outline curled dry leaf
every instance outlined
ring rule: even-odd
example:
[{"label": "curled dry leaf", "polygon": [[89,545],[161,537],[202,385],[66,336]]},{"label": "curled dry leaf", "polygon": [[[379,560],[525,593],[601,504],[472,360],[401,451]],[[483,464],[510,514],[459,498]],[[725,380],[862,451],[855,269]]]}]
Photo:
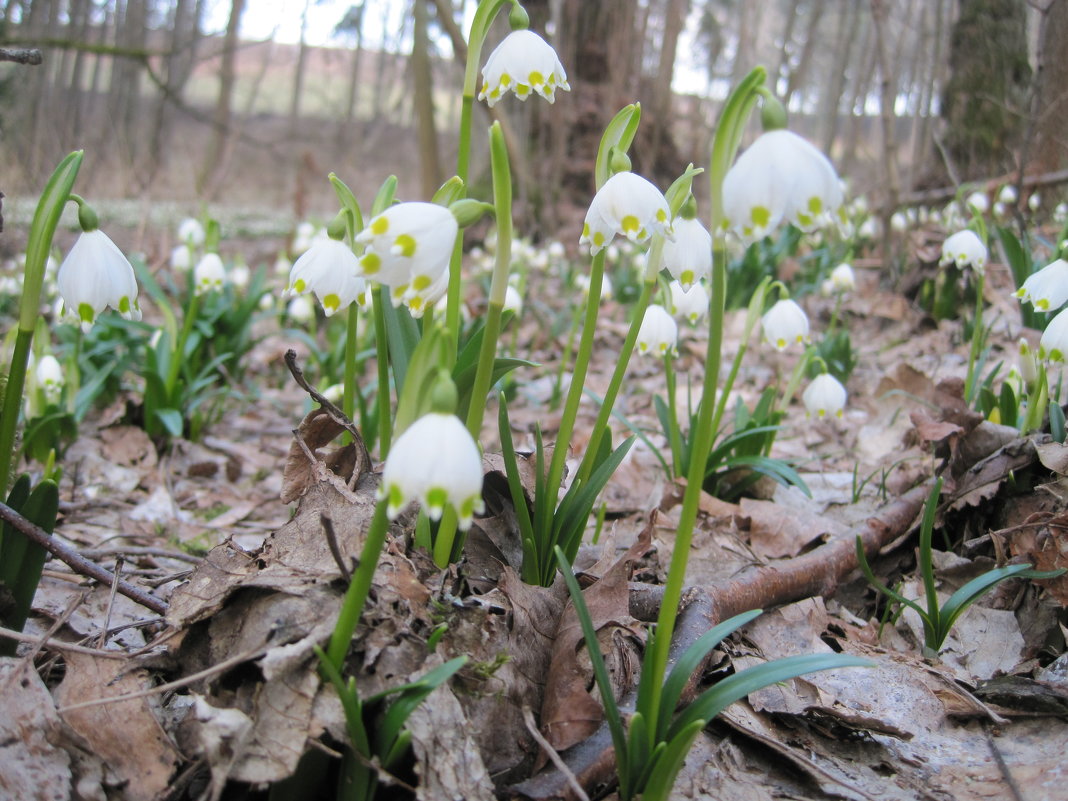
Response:
[{"label": "curled dry leaf", "polygon": [[69,799],[72,780],[70,755],[62,746],[61,723],[49,692],[35,670],[31,660],[4,657],[0,662],[0,728],[0,797],[11,799]]},{"label": "curled dry leaf", "polygon": [[[307,414],[295,432],[284,469],[281,499],[284,504],[300,499],[312,486],[322,482],[328,482],[344,495],[351,496],[354,488],[363,474],[371,469],[370,457],[357,430],[351,424],[346,425],[323,406]],[[352,435],[352,442],[321,454],[320,450],[331,443],[345,431]]]}]

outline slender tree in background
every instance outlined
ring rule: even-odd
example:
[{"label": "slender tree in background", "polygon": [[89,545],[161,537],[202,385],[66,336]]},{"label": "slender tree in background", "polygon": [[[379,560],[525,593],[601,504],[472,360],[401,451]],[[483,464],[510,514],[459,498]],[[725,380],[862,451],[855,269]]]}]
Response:
[{"label": "slender tree in background", "polygon": [[241,17],[244,12],[246,0],[232,0],[230,15],[225,35],[219,73],[219,89],[212,119],[212,131],[203,166],[199,176],[198,189],[203,192],[215,186],[216,172],[225,160],[226,151],[232,145],[231,130],[233,95],[236,78],[236,55]]},{"label": "slender tree in background", "polygon": [[1039,40],[1038,67],[1033,108],[1035,133],[1030,170],[1034,172],[1050,172],[1068,168],[1068,0],[1044,0]]},{"label": "slender tree in background", "polygon": [[349,138],[359,136],[359,131],[354,129],[360,84],[360,71],[363,48],[363,32],[366,4],[362,2],[349,7],[334,29],[335,36],[351,38],[354,43],[344,115],[338,127],[337,143],[342,146]]},{"label": "slender tree in background", "polygon": [[960,0],[960,11],[951,33],[949,57],[950,76],[942,94],[942,115],[946,124],[943,139],[950,173],[963,180],[1013,172],[1017,166],[1014,153],[1020,142],[1026,117],[1027,93],[1031,72],[1028,60],[1026,3],[1022,0]]},{"label": "slender tree in background", "polygon": [[435,123],[429,29],[429,10],[427,0],[414,0],[414,24],[412,42],[411,68],[413,84],[413,100],[418,133],[421,185],[423,198],[429,200],[442,182],[438,139]]}]

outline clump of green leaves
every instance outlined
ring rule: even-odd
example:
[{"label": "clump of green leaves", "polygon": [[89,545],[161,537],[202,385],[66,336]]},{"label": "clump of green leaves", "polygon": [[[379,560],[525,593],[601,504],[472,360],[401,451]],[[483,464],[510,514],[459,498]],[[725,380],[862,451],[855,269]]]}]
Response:
[{"label": "clump of green leaves", "polygon": [[894,601],[912,609],[920,616],[924,630],[923,652],[926,657],[936,659],[952,627],[966,608],[1002,582],[1011,578],[1049,579],[1062,575],[1065,570],[1045,571],[1034,571],[1030,564],[1017,564],[991,570],[971,580],[954,592],[944,604],[939,603],[935,581],[932,554],[932,535],[935,517],[943,480],[938,476],[927,499],[921,524],[918,555],[920,574],[923,582],[926,609],[886,586],[875,577],[867,561],[860,536],[856,540],[856,552],[860,568],[874,588]]}]

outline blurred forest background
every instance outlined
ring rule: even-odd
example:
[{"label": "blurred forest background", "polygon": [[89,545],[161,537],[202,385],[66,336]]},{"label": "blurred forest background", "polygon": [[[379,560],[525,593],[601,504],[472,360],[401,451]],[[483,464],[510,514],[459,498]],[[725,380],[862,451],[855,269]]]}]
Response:
[{"label": "blurred forest background", "polygon": [[[853,187],[888,209],[908,200],[937,199],[966,181],[1063,183],[1068,168],[1068,0],[525,0],[534,27],[555,44],[574,90],[551,105],[506,100],[490,111],[480,104],[475,128],[503,116],[514,159],[520,213],[532,233],[553,233],[578,223],[593,192],[592,162],[604,124],[625,103],[641,101],[644,111],[634,168],[665,186],[691,162],[706,163],[715,118],[729,86],[756,64],[764,64],[791,113],[790,125],[828,153]],[[388,173],[398,173],[404,198],[427,197],[452,171],[465,31],[474,0],[293,0],[282,15],[275,0],[2,0],[0,9],[0,184],[8,197],[35,193],[56,162],[71,149],[87,149],[84,177],[94,196],[265,206],[301,219],[333,201],[323,178],[333,170],[367,198]],[[313,47],[309,19],[328,12],[337,20]],[[16,63],[28,48],[40,49],[40,65]],[[276,34],[251,39],[249,21]]]}]

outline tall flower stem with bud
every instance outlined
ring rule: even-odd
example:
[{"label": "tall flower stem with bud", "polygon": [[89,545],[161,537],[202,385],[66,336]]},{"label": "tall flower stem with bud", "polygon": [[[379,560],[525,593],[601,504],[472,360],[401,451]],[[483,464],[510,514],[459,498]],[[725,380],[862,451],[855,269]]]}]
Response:
[{"label": "tall flower stem with bud", "polygon": [[707,454],[711,450],[718,422],[716,395],[723,338],[726,292],[726,247],[722,223],[723,219],[722,187],[724,178],[740,143],[746,120],[757,101],[766,75],[764,68],[755,68],[734,90],[726,102],[714,140],[709,172],[711,210],[710,231],[713,237],[713,260],[710,298],[709,331],[705,361],[705,373],[695,432],[691,434],[692,446],[686,486],[672,556],[651,648],[653,652],[646,666],[652,670],[648,679],[643,668],[642,684],[647,690],[644,709],[659,711],[662,687],[679,606],[705,472]]},{"label": "tall flower stem with bud", "polygon": [[19,308],[18,327],[0,417],[0,498],[5,498],[15,453],[16,432],[25,383],[27,365],[39,313],[45,270],[55,231],[64,207],[69,199],[83,159],[83,151],[75,151],[61,161],[47,183],[37,206],[31,225],[27,245],[23,290]]}]

